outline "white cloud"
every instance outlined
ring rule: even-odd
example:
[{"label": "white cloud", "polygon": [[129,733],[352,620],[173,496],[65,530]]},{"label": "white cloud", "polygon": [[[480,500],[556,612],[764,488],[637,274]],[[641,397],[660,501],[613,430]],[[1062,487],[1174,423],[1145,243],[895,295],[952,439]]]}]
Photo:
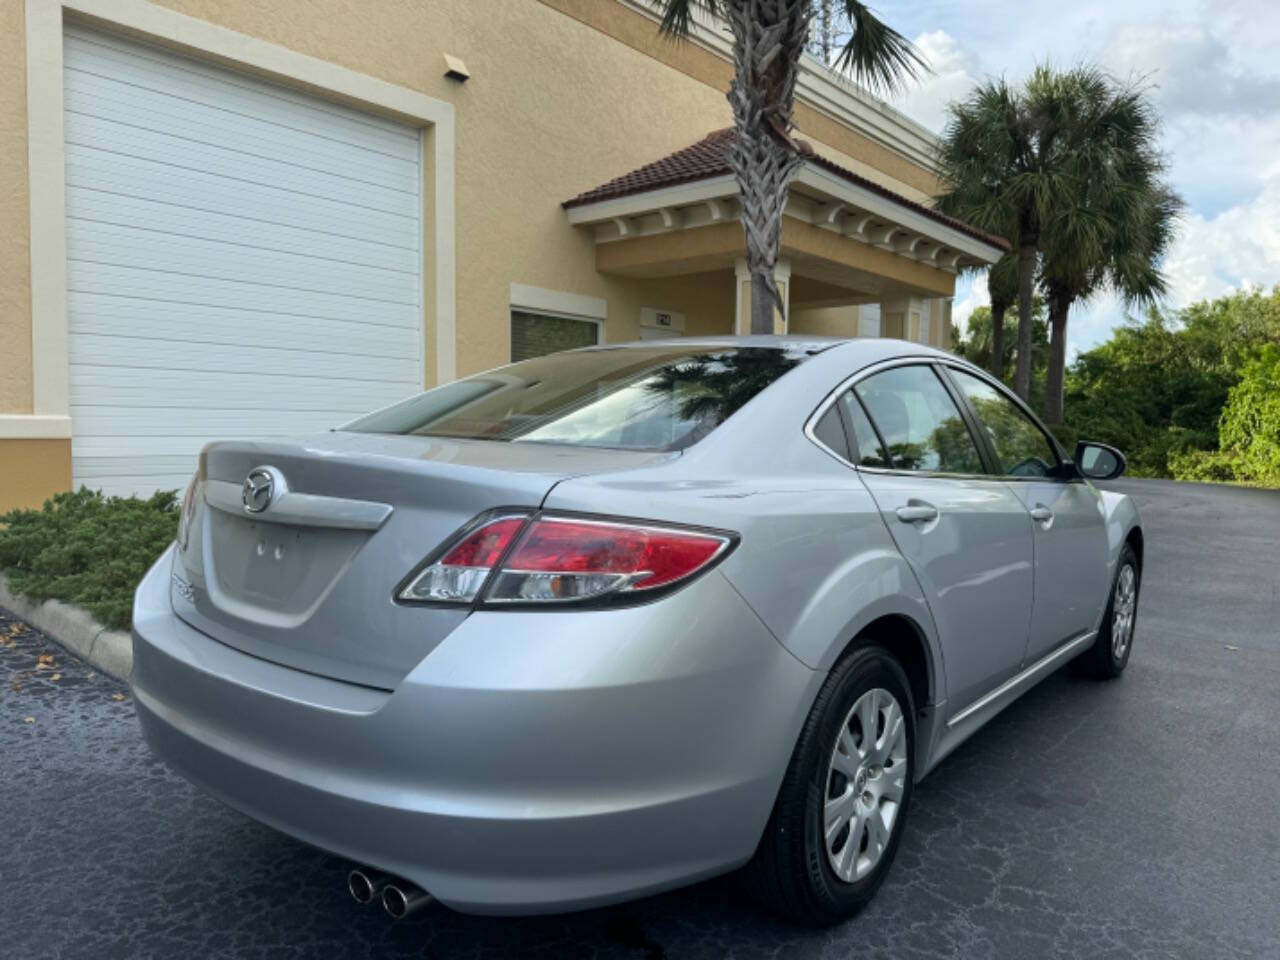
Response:
[{"label": "white cloud", "polygon": [[[1280,58],[1275,57],[1275,40],[1280,34],[1280,5],[1271,0],[1080,0],[1068,7],[1055,0],[977,0],[965,5],[923,0],[881,11],[895,27],[915,38],[934,70],[893,104],[935,131],[944,127],[947,103],[962,98],[980,79],[1003,75],[1016,84],[1040,61],[1064,68],[1083,61],[1097,63],[1121,78],[1145,77],[1164,123],[1163,147],[1169,160],[1169,180],[1188,202],[1187,215],[1165,265],[1171,283],[1167,305],[1174,308],[1250,285],[1269,288],[1280,281]],[[1114,297],[1104,295],[1073,310],[1068,337],[1071,353],[1103,342],[1127,311]],[[961,278],[953,315],[961,326],[973,308],[987,301],[983,279],[968,284]]]},{"label": "white cloud", "polygon": [[1171,283],[1171,304],[1181,306],[1198,299],[1213,297],[1244,286],[1271,286],[1280,280],[1280,173],[1269,177],[1260,194],[1251,202],[1233,207],[1210,219],[1194,213],[1189,217],[1165,264]]},{"label": "white cloud", "polygon": [[958,279],[955,298],[952,309],[952,322],[962,333],[966,330],[968,318],[978,307],[991,305],[985,276],[974,276],[966,274]]},{"label": "white cloud", "polygon": [[911,85],[895,100],[894,105],[913,119],[936,132],[941,132],[946,125],[946,109],[949,103],[964,98],[980,79],[981,75],[976,56],[962,48],[955,38],[943,30],[935,30],[916,37],[914,42],[929,64],[932,71],[923,76],[918,84]]}]

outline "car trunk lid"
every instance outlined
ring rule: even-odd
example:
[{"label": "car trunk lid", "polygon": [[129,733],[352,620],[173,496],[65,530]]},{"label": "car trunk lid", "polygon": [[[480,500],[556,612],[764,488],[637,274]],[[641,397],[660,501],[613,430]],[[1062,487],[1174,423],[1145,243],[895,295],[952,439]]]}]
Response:
[{"label": "car trunk lid", "polygon": [[[193,626],[248,654],[320,675],[389,690],[467,616],[467,607],[407,605],[394,602],[394,590],[410,571],[478,514],[497,508],[536,508],[555,484],[566,477],[643,466],[675,455],[549,445],[335,432],[295,441],[215,443],[202,453],[201,484],[187,544],[180,544],[173,594],[175,612]],[[246,479],[252,479],[248,496],[255,513],[244,504]]]}]

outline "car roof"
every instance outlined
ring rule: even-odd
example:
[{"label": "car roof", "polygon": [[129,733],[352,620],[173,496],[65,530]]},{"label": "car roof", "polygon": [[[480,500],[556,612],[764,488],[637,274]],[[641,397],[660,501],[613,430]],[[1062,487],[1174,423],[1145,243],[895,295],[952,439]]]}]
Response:
[{"label": "car roof", "polygon": [[676,337],[609,344],[583,348],[587,350],[636,349],[761,348],[810,352],[815,354],[838,351],[846,362],[860,366],[898,357],[911,356],[956,358],[954,354],[923,344],[899,339],[877,337],[843,338],[825,336],[784,334],[780,335],[714,336],[704,337]]}]

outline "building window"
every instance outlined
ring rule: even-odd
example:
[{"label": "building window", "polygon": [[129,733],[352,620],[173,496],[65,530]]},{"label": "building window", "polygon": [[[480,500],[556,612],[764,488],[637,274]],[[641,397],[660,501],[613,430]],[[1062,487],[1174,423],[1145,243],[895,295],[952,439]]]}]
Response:
[{"label": "building window", "polygon": [[597,322],[513,309],[511,313],[511,361],[515,362],[565,350],[599,344],[600,326]]}]

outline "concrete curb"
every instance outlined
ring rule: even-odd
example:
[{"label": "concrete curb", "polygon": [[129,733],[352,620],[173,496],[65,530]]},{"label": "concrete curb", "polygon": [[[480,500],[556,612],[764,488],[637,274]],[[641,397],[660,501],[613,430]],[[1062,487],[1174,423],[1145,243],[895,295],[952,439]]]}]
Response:
[{"label": "concrete curb", "polygon": [[132,667],[132,643],[130,632],[110,630],[100,624],[83,608],[56,600],[48,600],[40,604],[35,604],[22,595],[11,592],[4,574],[0,573],[0,605],[7,609],[103,672],[122,680],[127,680]]}]

